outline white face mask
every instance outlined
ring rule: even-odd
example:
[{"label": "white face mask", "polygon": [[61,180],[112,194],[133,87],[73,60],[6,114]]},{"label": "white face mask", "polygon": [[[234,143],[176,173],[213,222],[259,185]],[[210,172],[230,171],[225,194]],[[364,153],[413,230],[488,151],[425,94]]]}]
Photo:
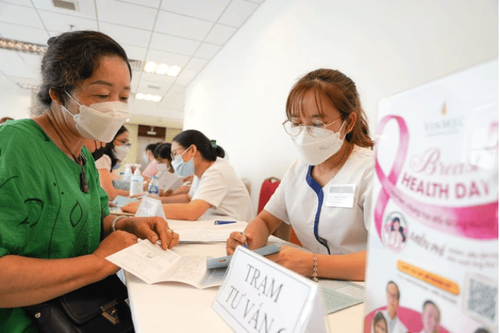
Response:
[{"label": "white face mask", "polygon": [[129,151],[130,147],[126,145],[122,145],[120,146],[116,146],[114,147],[113,152],[115,156],[118,160],[123,160],[126,156]]},{"label": "white face mask", "polygon": [[165,163],[157,163],[157,170],[160,172],[170,171],[171,168]]},{"label": "white face mask", "polygon": [[322,163],[339,151],[343,144],[344,139],[340,139],[340,133],[344,124],[344,121],[337,133],[327,129],[322,137],[318,138],[311,136],[305,128],[303,128],[300,134],[296,137],[292,137],[292,140],[299,152],[299,153],[304,161],[311,165],[317,165]]},{"label": "white face mask", "polygon": [[193,158],[186,162],[183,160],[182,156],[189,150],[191,146],[190,145],[181,155],[177,155],[173,161],[171,162],[172,166],[173,167],[176,174],[181,177],[186,177],[190,175],[194,174],[194,169]]},{"label": "white face mask", "polygon": [[143,156],[143,161],[146,165],[147,164],[149,163],[149,159],[146,153],[144,153]]},{"label": "white face mask", "polygon": [[125,122],[129,116],[128,108],[128,104],[118,101],[114,101],[95,103],[89,106],[82,105],[75,100],[68,92],[65,93],[79,105],[79,113],[74,115],[65,107],[61,105],[61,108],[73,116],[78,131],[82,137],[107,143],[112,141],[118,130]]}]

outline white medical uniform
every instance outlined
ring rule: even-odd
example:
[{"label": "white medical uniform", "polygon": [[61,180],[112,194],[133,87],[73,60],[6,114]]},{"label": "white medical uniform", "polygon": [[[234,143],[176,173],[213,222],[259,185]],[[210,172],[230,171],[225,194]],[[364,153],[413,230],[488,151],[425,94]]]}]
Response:
[{"label": "white medical uniform", "polygon": [[117,180],[119,177],[114,171],[114,170],[111,171],[111,167],[112,163],[111,159],[108,155],[104,154],[103,156],[96,161],[95,160],[95,165],[98,170],[101,169],[106,169],[106,170],[110,171],[110,172],[110,177],[111,181]]},{"label": "white medical uniform", "polygon": [[[366,250],[370,208],[371,202],[372,178],[374,171],[374,151],[356,146],[340,171],[322,188],[311,176],[312,167],[300,159],[295,161],[284,176],[279,186],[267,204],[264,209],[277,218],[292,226],[303,247],[320,254],[347,254]],[[329,191],[330,185],[354,185],[353,204],[350,208],[338,207],[330,207],[325,205]]]},{"label": "white medical uniform", "polygon": [[195,174],[189,193],[191,200],[202,200],[209,203],[212,206],[207,213],[212,214],[228,216],[237,220],[249,222],[253,217],[251,200],[248,192],[243,182],[236,174],[234,170],[226,160],[218,157],[216,161],[205,171],[200,179]]}]

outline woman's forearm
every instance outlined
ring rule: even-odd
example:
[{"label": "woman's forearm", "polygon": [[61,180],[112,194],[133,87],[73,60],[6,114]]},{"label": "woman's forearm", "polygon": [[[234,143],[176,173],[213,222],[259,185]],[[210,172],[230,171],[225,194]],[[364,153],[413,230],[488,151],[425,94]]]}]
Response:
[{"label": "woman's forearm", "polygon": [[159,197],[159,200],[161,200],[163,204],[183,203],[189,203],[190,201],[190,199],[188,195],[186,194],[180,194],[178,195],[174,195],[166,197]]},{"label": "woman's forearm", "polygon": [[262,210],[256,218],[249,222],[249,223],[245,230],[245,234],[249,234],[251,235],[249,243],[249,247],[252,249],[260,248],[266,244],[269,237],[277,228],[277,227],[283,222],[265,210]]},{"label": "woman's forearm", "polygon": [[14,255],[6,255],[0,259],[0,300],[0,308],[9,308],[18,307],[36,304],[46,301],[100,280],[109,275],[109,269],[102,259],[92,254],[66,259],[42,259],[26,257]]},{"label": "woman's forearm", "polygon": [[[317,254],[318,270],[318,276],[333,279],[357,281],[365,281],[366,251],[353,253],[342,255],[337,255]],[[312,265],[312,258],[311,260],[311,267]],[[312,276],[312,269],[311,274]]]}]

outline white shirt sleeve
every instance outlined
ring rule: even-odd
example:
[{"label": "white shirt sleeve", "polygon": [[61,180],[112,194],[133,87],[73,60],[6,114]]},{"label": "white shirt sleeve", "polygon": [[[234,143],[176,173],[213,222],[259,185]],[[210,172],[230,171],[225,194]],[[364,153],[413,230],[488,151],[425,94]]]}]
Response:
[{"label": "white shirt sleeve", "polygon": [[216,210],[226,195],[228,191],[226,184],[222,176],[219,172],[209,172],[210,169],[205,172],[205,173],[200,180],[198,185],[191,200],[202,200],[212,205]]},{"label": "white shirt sleeve", "polygon": [[96,161],[95,160],[95,165],[97,169],[105,169],[109,171],[111,170],[111,158],[107,155],[103,155],[103,156]]}]

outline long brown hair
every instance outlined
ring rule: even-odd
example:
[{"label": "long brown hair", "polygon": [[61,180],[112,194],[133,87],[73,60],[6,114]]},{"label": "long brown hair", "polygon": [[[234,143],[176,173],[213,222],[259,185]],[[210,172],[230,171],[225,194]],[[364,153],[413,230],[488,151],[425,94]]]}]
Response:
[{"label": "long brown hair", "polygon": [[292,117],[302,113],[302,105],[305,94],[310,90],[314,91],[317,106],[319,111],[322,112],[320,100],[320,95],[324,96],[330,100],[335,108],[340,112],[343,120],[347,119],[353,111],[356,115],[356,119],[352,131],[346,135],[346,140],[350,143],[363,147],[373,147],[374,143],[370,136],[365,112],[362,108],[358,92],[355,83],[348,77],[339,71],[330,69],[318,69],[307,74],[298,81],[292,88],[287,99],[286,108],[286,114],[289,119]]}]

